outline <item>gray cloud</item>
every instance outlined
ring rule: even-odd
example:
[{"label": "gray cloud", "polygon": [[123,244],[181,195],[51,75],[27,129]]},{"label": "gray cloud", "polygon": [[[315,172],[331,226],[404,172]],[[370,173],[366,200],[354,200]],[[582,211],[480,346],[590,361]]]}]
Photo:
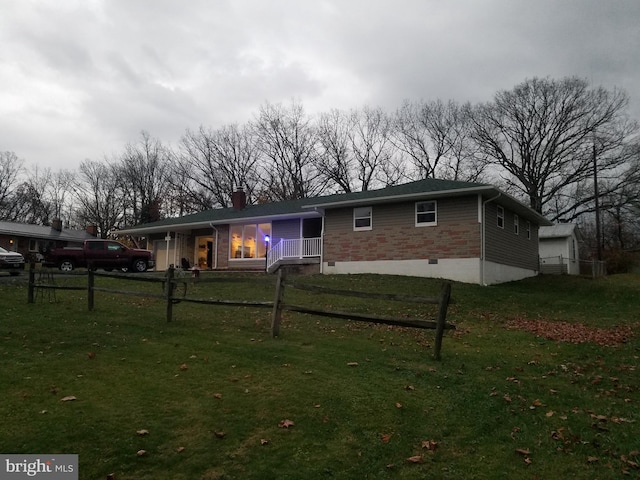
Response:
[{"label": "gray cloud", "polygon": [[74,169],[84,158],[98,159],[122,150],[126,143],[136,141],[142,129],[165,142],[176,142],[186,129],[248,121],[262,104],[300,100],[310,113],[372,105],[394,110],[405,99],[437,99],[479,102],[489,100],[499,89],[509,89],[526,78],[576,75],[608,88],[620,87],[628,92],[632,100],[631,115],[640,118],[639,80],[640,72],[636,50],[640,42],[640,2],[629,0],[606,2],[598,0],[482,0],[437,1],[433,0],[320,0],[315,2],[239,0],[178,2],[173,0],[61,0],[57,2],[4,2],[0,21],[0,150],[11,150],[31,164]]}]

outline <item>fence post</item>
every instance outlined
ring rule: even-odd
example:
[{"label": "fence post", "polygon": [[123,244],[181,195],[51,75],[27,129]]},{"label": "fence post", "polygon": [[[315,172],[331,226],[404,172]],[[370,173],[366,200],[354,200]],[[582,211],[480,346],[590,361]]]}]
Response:
[{"label": "fence post", "polygon": [[167,322],[171,322],[172,320],[173,297],[174,285],[173,278],[174,280],[174,267],[170,266],[167,271],[166,282],[166,316]]},{"label": "fence post", "polygon": [[35,276],[35,262],[30,262],[28,278],[28,303],[34,303]]},{"label": "fence post", "polygon": [[94,291],[95,277],[93,269],[88,269],[88,290],[87,294],[88,304],[88,310],[93,312],[94,306]]},{"label": "fence post", "polygon": [[444,332],[446,320],[447,311],[451,293],[451,284],[447,282],[443,284],[440,296],[439,309],[436,327],[436,332],[434,348],[434,360],[441,360],[440,351],[441,353],[442,340]]},{"label": "fence post", "polygon": [[286,273],[284,268],[280,267],[278,271],[278,275],[276,285],[275,297],[272,315],[272,323],[271,328],[272,334],[272,338],[279,336],[279,332],[282,310],[282,306],[284,294],[284,283],[286,279]]}]

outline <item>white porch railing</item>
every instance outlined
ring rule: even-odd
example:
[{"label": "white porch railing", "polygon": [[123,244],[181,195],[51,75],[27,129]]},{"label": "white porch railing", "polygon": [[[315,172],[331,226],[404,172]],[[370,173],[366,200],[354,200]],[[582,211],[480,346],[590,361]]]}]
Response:
[{"label": "white porch railing", "polygon": [[281,260],[288,259],[312,257],[320,257],[322,252],[322,238],[301,238],[299,239],[282,239],[271,248],[267,254],[267,263],[266,267],[267,271]]}]

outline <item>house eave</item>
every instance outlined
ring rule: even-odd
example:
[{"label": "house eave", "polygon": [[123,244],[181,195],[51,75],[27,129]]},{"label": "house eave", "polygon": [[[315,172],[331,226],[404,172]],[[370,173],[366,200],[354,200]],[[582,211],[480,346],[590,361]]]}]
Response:
[{"label": "house eave", "polygon": [[124,235],[143,235],[173,231],[179,231],[208,228],[212,226],[251,223],[264,223],[276,220],[284,220],[294,218],[310,218],[320,216],[318,212],[313,211],[309,212],[301,212],[262,216],[242,217],[184,223],[179,222],[147,227],[135,227],[118,230],[116,233]]},{"label": "house eave", "polygon": [[500,193],[500,199],[505,200],[509,207],[524,217],[535,221],[540,225],[553,225],[550,221],[537,212],[523,204],[511,196],[490,185],[484,185],[476,187],[429,192],[417,192],[399,195],[388,195],[380,197],[371,197],[332,201],[333,202],[309,203],[301,208],[308,209],[314,208],[319,209],[364,206],[386,203],[407,201],[437,199],[456,196],[488,194],[490,196]]}]

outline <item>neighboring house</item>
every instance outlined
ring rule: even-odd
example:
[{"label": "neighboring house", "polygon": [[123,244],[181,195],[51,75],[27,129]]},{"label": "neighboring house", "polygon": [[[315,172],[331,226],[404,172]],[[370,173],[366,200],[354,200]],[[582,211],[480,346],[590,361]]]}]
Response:
[{"label": "neighboring house", "polygon": [[491,284],[522,279],[539,273],[538,230],[540,225],[552,225],[544,217],[493,186],[475,183],[428,179],[382,189],[247,206],[243,191],[233,193],[233,207],[207,211],[179,218],[168,219],[122,230],[118,234],[146,236],[154,252],[158,271],[185,262],[203,269],[255,269],[273,271],[285,263],[305,264],[308,270],[328,274],[372,273],[444,278],[468,283]]},{"label": "neighboring house", "polygon": [[580,271],[579,244],[580,238],[576,224],[567,223],[541,227],[539,233],[539,241],[540,267],[542,273],[579,275]]},{"label": "neighboring house", "polygon": [[38,261],[47,249],[68,246],[79,246],[86,238],[95,238],[97,231],[92,225],[85,230],[64,229],[61,221],[56,219],[51,226],[44,226],[20,223],[0,221],[0,245],[8,250],[21,253],[27,261]]}]

